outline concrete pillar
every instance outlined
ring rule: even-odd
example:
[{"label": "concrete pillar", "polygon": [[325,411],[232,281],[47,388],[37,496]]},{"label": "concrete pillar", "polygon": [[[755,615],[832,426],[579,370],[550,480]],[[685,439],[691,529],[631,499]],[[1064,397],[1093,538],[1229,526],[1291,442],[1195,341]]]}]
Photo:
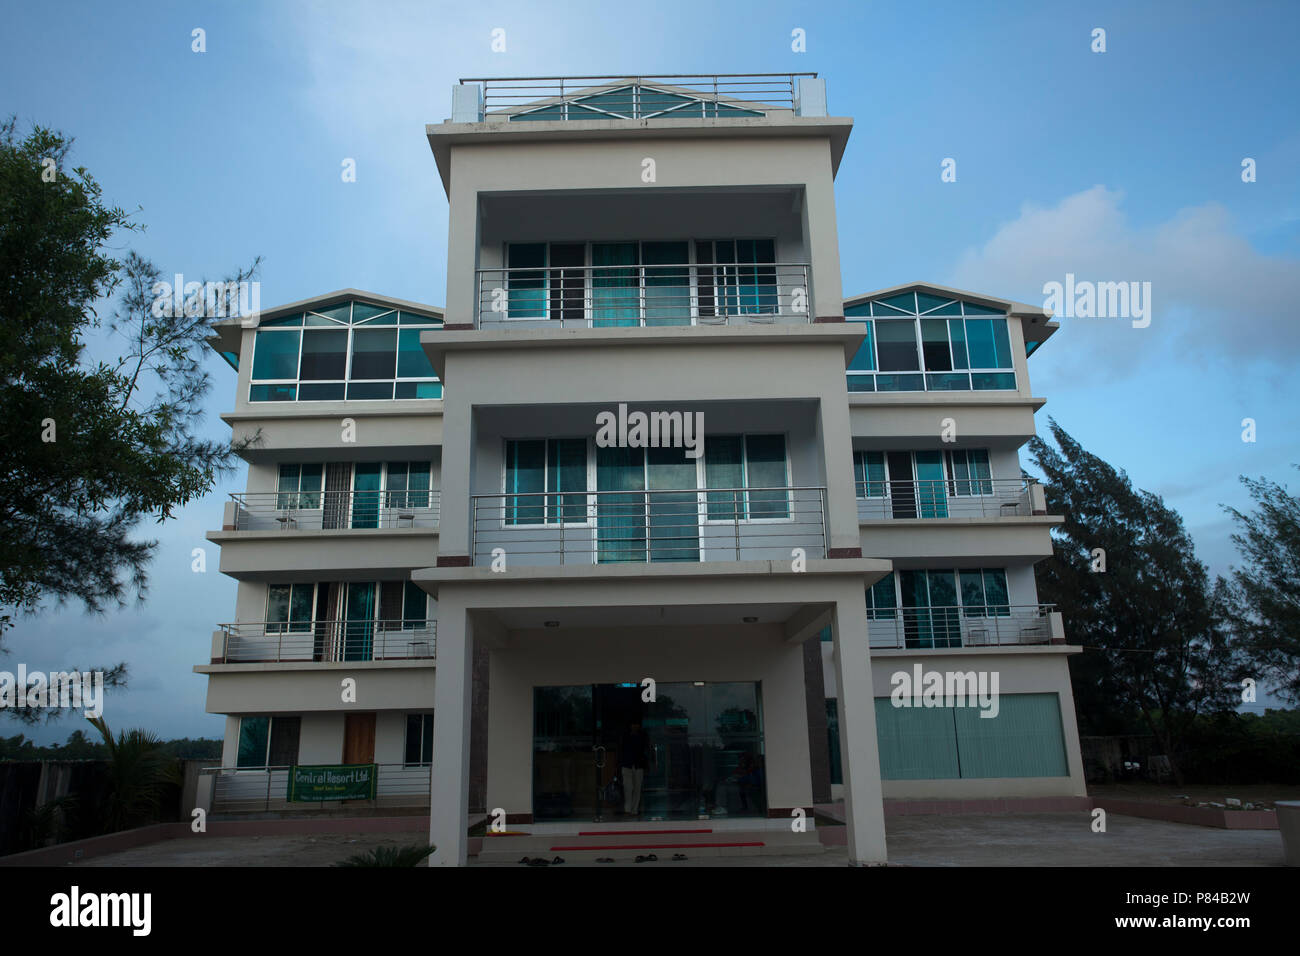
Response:
[{"label": "concrete pillar", "polygon": [[[441,482],[438,555],[470,556],[472,516],[472,503],[470,498],[472,479],[472,453],[443,456],[440,475]],[[444,402],[443,427],[443,448],[472,449],[474,440],[472,410],[467,401],[452,398]],[[440,605],[439,642],[442,640]],[[455,359],[451,356],[448,361],[449,366]]]},{"label": "concrete pillar", "polygon": [[467,838],[472,684],[472,630],[464,605],[450,599],[445,588],[440,598],[435,696],[435,710],[430,795],[430,819],[429,840],[437,849],[428,862],[430,866],[467,866]]},{"label": "concrete pillar", "polygon": [[835,603],[833,631],[838,698],[841,757],[847,830],[847,845],[850,865],[883,864],[887,859],[877,736],[864,593],[860,588],[855,590],[856,601],[847,595]]}]

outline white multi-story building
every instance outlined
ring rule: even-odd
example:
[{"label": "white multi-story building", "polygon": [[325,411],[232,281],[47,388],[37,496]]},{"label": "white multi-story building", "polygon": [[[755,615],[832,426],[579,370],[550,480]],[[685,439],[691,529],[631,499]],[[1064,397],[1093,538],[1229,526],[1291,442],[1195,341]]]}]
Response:
[{"label": "white multi-story building", "polygon": [[[450,204],[446,309],[348,289],[220,325],[213,344],[239,371],[231,426],[249,464],[248,490],[225,506],[220,569],[240,582],[233,622],[213,635],[207,710],[228,716],[222,769],[210,778],[215,811],[285,809],[294,766],[373,766],[373,806],[429,806],[435,865],[465,863],[471,810],[538,832],[602,829],[717,828],[715,837],[790,828],[791,817],[842,795],[851,862],[885,861],[883,799],[1072,797],[1085,792],[1061,616],[1038,603],[1032,566],[1052,552],[1042,489],[1022,476],[1018,451],[1035,433],[1027,356],[1057,328],[1043,309],[920,282],[844,298],[832,185],[853,121],[827,115],[824,82],[812,75],[463,81],[453,92],[453,118],[426,131]],[[621,806],[634,776],[643,777],[640,805]]]}]

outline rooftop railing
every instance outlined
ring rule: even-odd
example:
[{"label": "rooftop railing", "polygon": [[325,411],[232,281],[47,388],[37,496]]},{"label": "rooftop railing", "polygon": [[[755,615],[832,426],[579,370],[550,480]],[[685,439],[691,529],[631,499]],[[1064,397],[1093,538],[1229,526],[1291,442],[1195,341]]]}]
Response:
[{"label": "rooftop railing", "polygon": [[240,622],[219,625],[222,635],[220,657],[214,663],[379,661],[384,660],[431,659],[436,656],[436,620],[393,619],[389,620]]},{"label": "rooftop railing", "polygon": [[857,481],[857,506],[860,520],[972,518],[991,518],[1029,515],[1033,513],[1030,491],[1034,479],[1008,479],[970,478],[969,479],[902,481]]},{"label": "rooftop railing", "polygon": [[371,491],[316,491],[234,493],[230,495],[235,503],[235,530],[286,530],[383,529],[413,527],[434,528],[439,524],[440,492],[435,490]]},{"label": "rooftop railing", "polygon": [[799,105],[799,80],[817,78],[817,73],[757,73],[753,74],[678,74],[635,76],[559,76],[503,78],[461,78],[461,86],[478,85],[481,112],[490,118],[497,115],[510,120],[574,120],[679,118],[721,118],[750,115],[762,115],[771,110],[796,110]]},{"label": "rooftop railing", "polygon": [[746,324],[800,324],[810,322],[809,264],[804,263],[698,264],[683,264],[477,269],[477,318],[480,326],[518,321],[553,322],[562,327],[674,326]]},{"label": "rooftop railing", "polygon": [[[317,802],[288,802],[289,765],[252,767],[208,767],[200,770],[200,775],[212,777],[212,812],[249,812],[292,809],[301,810],[322,809],[332,804]],[[431,779],[431,765],[426,763],[382,763],[376,765],[376,795],[373,806],[416,807],[428,805]]]},{"label": "rooftop railing", "polygon": [[1045,644],[1051,643],[1054,636],[1052,632],[1054,604],[1014,605],[911,607],[868,610],[868,634],[871,647],[920,649]]},{"label": "rooftop railing", "polygon": [[474,564],[489,565],[497,558],[527,566],[543,565],[762,560],[790,560],[794,548],[803,548],[807,558],[826,557],[825,488],[816,487],[779,487],[771,488],[741,488],[472,495]]}]

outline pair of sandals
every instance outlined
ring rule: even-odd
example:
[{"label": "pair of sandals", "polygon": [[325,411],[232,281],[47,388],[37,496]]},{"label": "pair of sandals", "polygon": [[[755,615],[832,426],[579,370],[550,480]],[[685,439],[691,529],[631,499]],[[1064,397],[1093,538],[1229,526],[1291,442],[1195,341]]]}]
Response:
[{"label": "pair of sandals", "polygon": [[535,858],[530,858],[526,856],[519,861],[520,864],[531,866],[541,866],[558,865],[566,862],[562,857],[556,856],[551,861],[541,857]]},{"label": "pair of sandals", "polygon": [[[658,857],[652,853],[644,856],[638,856],[634,859],[636,863],[651,862],[658,862]],[[687,860],[687,856],[681,853],[677,853],[672,856],[672,861],[683,861]]]}]

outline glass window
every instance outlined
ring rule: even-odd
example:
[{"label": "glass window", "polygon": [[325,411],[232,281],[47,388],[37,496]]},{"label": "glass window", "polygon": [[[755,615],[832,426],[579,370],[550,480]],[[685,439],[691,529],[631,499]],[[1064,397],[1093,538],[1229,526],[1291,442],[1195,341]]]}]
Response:
[{"label": "glass window", "polygon": [[396,329],[358,329],[353,332],[352,363],[349,377],[352,381],[374,379],[393,379],[396,371]]},{"label": "glass window", "polygon": [[302,632],[310,630],[313,616],[314,585],[310,583],[287,585],[272,585],[268,586],[267,622],[266,627],[267,633]]},{"label": "glass window", "polygon": [[[587,518],[587,439],[573,439],[535,439],[506,441],[506,495],[505,524],[534,524],[564,522],[585,522]],[[543,496],[544,491],[561,493]]]},{"label": "glass window", "polygon": [[407,580],[404,584],[403,599],[403,628],[425,628],[428,619],[427,594],[417,584]]},{"label": "glass window", "polygon": [[241,768],[260,768],[268,765],[268,751],[270,731],[270,718],[265,716],[241,717],[240,722],[236,767]]},{"label": "glass window", "polygon": [[546,264],[546,243],[511,243],[507,251],[508,282],[507,305],[507,317],[512,319],[535,318],[546,318],[546,275],[542,269]]},{"label": "glass window", "polygon": [[1009,616],[1008,594],[1005,569],[973,569],[959,571],[961,587],[961,600],[965,615],[969,617]]},{"label": "glass window", "polygon": [[[744,488],[743,439],[739,435],[708,437],[705,442],[705,480],[707,488],[738,489]],[[707,494],[707,515],[710,520],[737,520],[743,517],[743,493],[738,491],[714,491]]]},{"label": "glass window", "polygon": [[546,441],[542,439],[529,440],[510,440],[506,442],[505,489],[507,496],[505,506],[505,523],[509,525],[541,524],[543,519],[543,498],[539,497],[545,490]]},{"label": "glass window", "polygon": [[302,361],[299,376],[300,380],[344,380],[346,369],[348,333],[346,329],[314,329],[304,333],[302,343]]},{"label": "glass window", "polygon": [[785,518],[789,516],[789,506],[788,493],[784,490],[788,484],[784,435],[746,435],[745,440],[746,470],[746,487],[750,489],[781,489],[768,491],[750,490],[747,495],[751,518]]},{"label": "glass window", "polygon": [[866,595],[869,620],[894,619],[897,606],[897,600],[894,573],[891,571],[867,590]]},{"label": "glass window", "polygon": [[966,449],[947,452],[949,479],[949,494],[955,496],[992,495],[993,489],[990,474],[988,451],[984,449]]},{"label": "glass window", "polygon": [[862,323],[866,333],[862,344],[859,348],[850,362],[848,368],[853,371],[870,371],[875,370],[874,332],[872,322]]},{"label": "glass window", "polygon": [[280,464],[277,486],[277,508],[282,510],[289,509],[311,509],[320,507],[320,496],[323,468],[321,464]]},{"label": "glass window", "polygon": [[919,366],[916,342],[916,324],[912,319],[893,320],[876,320],[877,349],[880,371],[912,371],[919,370]]},{"label": "glass window", "polygon": [[949,346],[948,321],[941,319],[922,319],[921,324],[923,353],[925,360],[926,371],[950,371],[954,368]]},{"label": "glass window", "polygon": [[399,378],[436,378],[436,374],[426,354],[420,344],[419,339],[422,329],[400,329],[398,336],[398,351],[397,374]]},{"label": "glass window", "polygon": [[546,514],[548,522],[560,521],[585,522],[587,515],[586,493],[587,487],[587,443],[584,438],[547,440],[547,490],[552,491],[577,493],[548,496],[546,504]]},{"label": "glass window", "polygon": [[386,465],[386,482],[385,486],[387,507],[399,509],[414,508],[427,508],[430,504],[431,463],[427,462],[391,462]]},{"label": "glass window", "polygon": [[273,331],[259,331],[256,336],[252,376],[253,380],[278,379],[296,379],[298,375],[298,363],[301,332],[296,330],[275,330]]},{"label": "glass window", "polygon": [[705,444],[705,483],[707,488],[732,489],[752,489],[745,492],[731,491],[714,491],[707,494],[707,514],[710,520],[728,520],[785,518],[789,516],[788,474],[784,435],[747,435],[743,436],[716,436],[708,438]]},{"label": "glass window", "polygon": [[858,498],[885,497],[885,460],[883,451],[856,451],[854,455],[855,459],[855,475]]},{"label": "glass window", "polygon": [[404,762],[406,766],[425,766],[431,764],[432,752],[433,713],[408,714],[405,741],[405,757]]}]

